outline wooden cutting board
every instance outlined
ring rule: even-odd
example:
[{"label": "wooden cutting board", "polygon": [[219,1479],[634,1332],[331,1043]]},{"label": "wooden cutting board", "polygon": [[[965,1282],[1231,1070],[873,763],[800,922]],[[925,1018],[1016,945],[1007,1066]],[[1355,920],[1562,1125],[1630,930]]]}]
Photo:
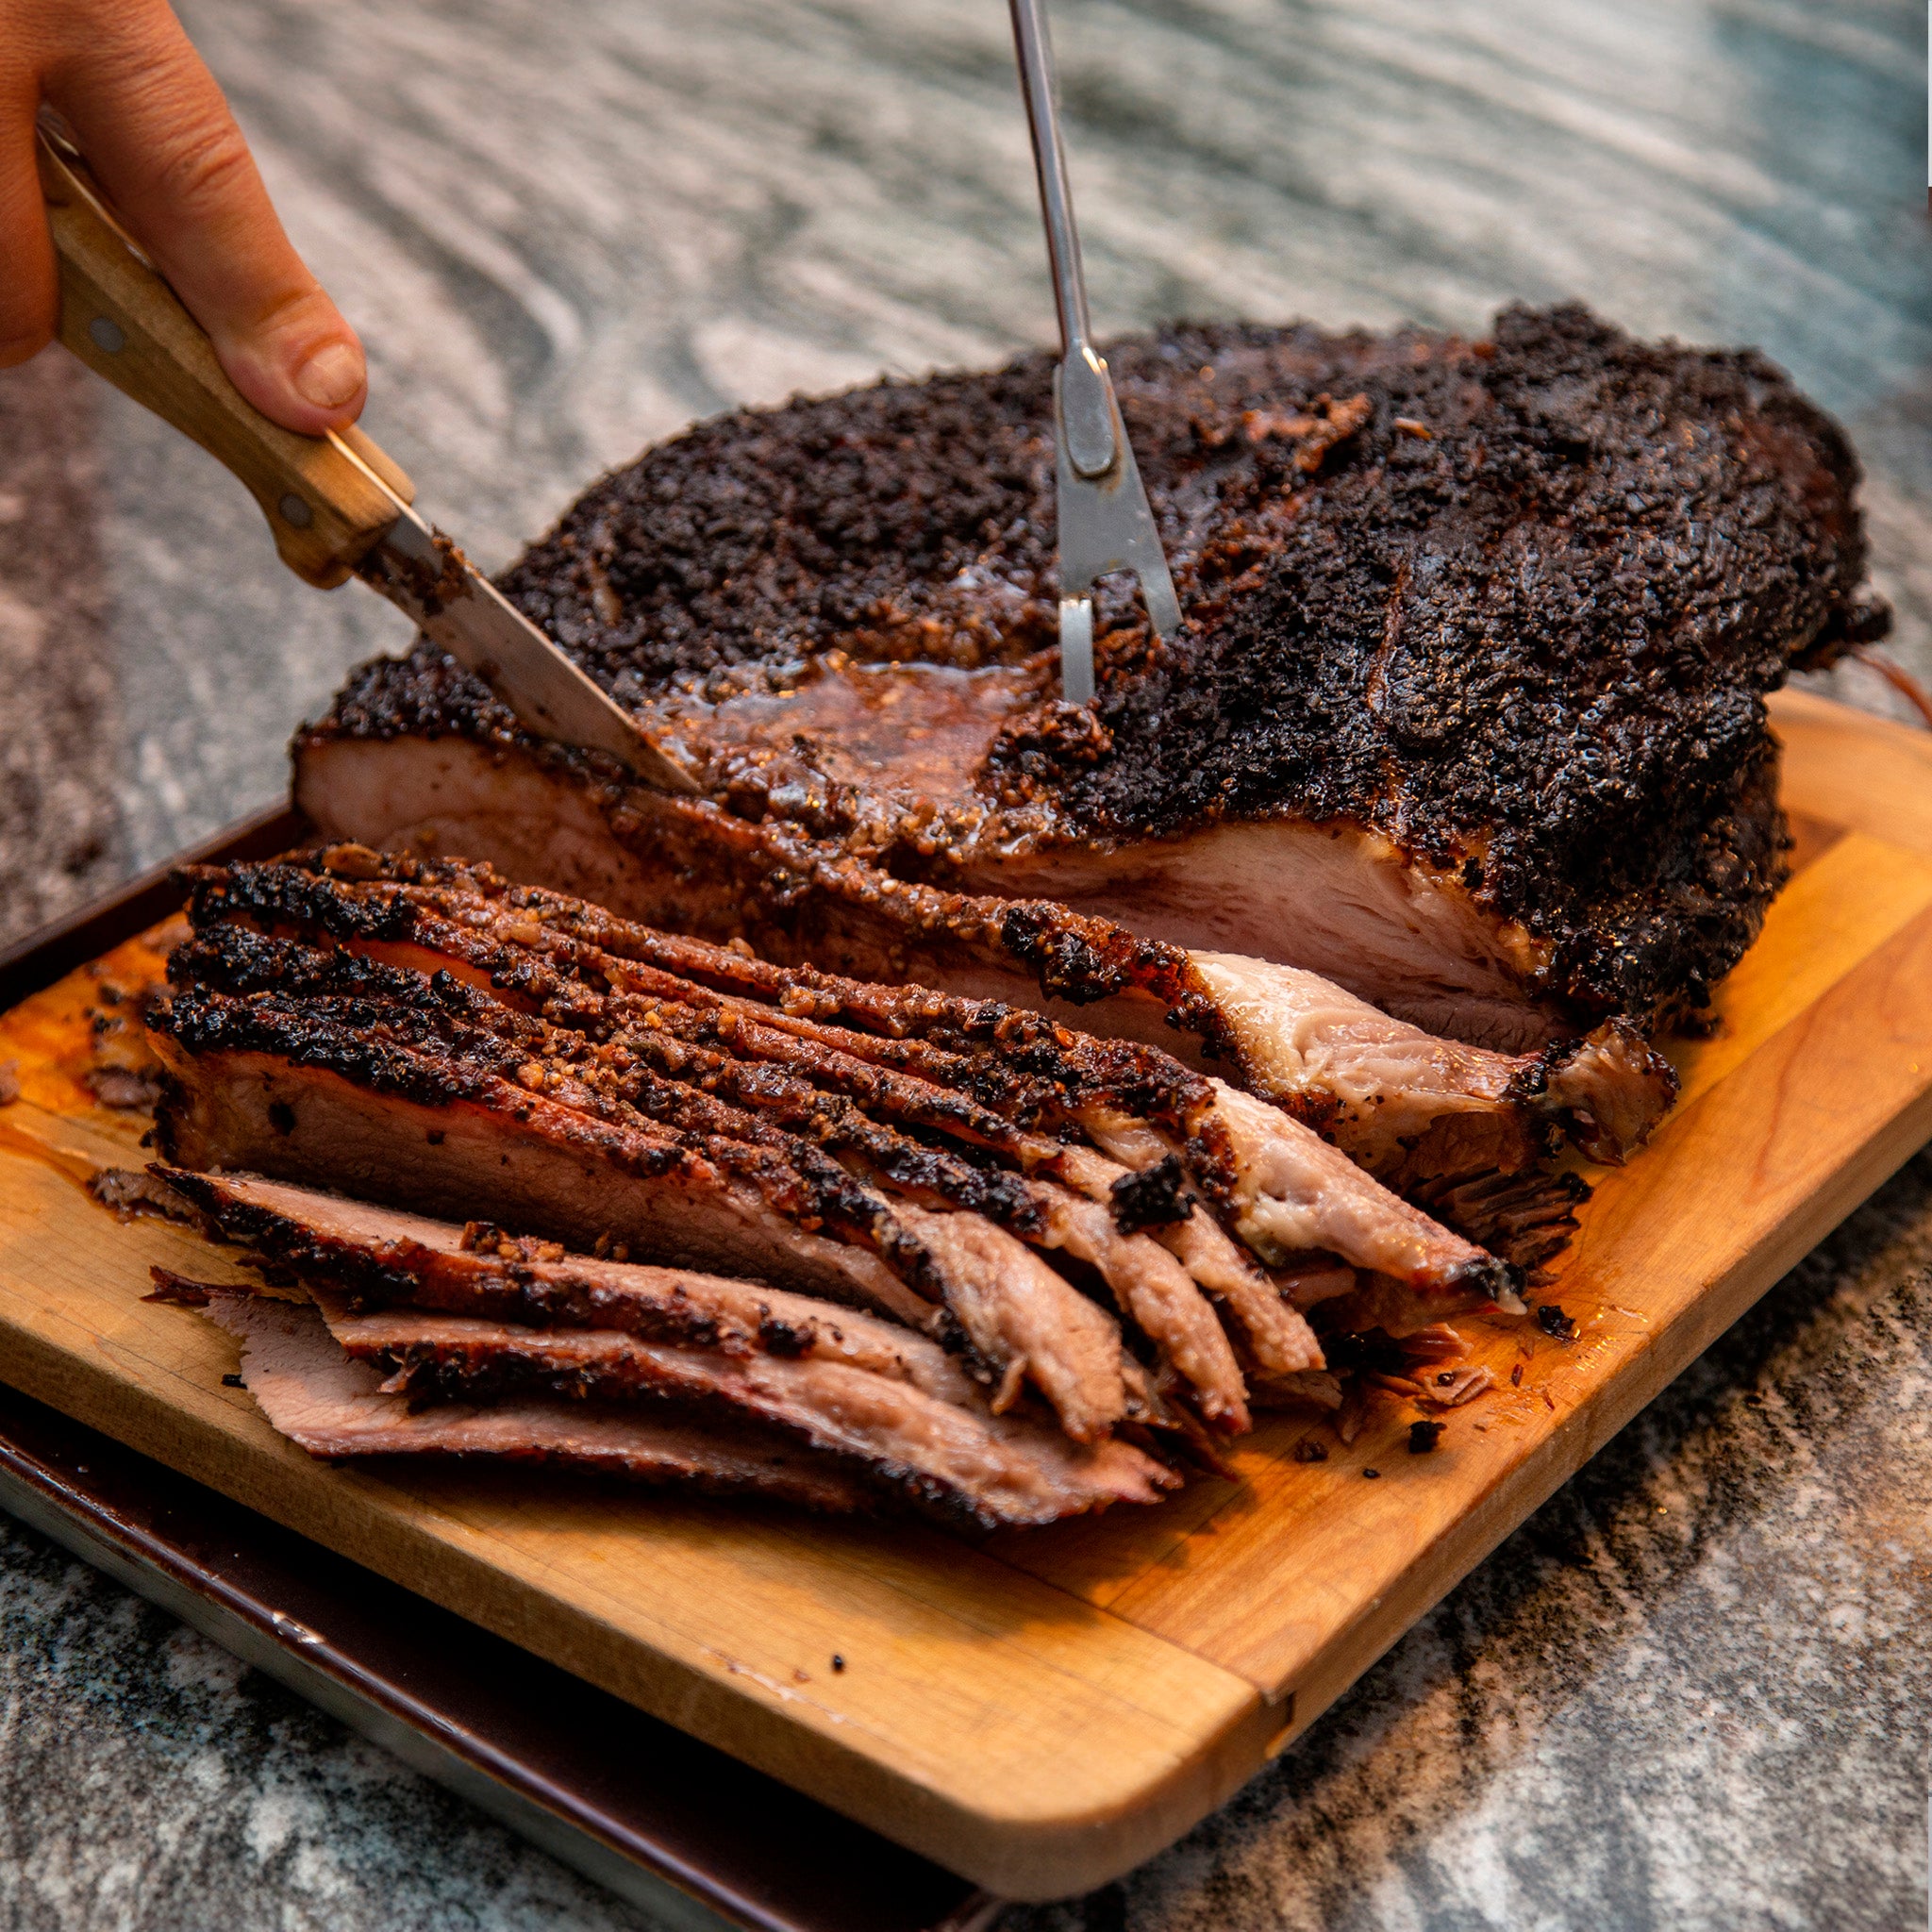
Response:
[{"label": "wooden cutting board", "polygon": [[[1550,1298],[1580,1324],[1573,1342],[1504,1320],[1464,1324],[1500,1387],[1452,1416],[1435,1454],[1408,1454],[1410,1407],[1386,1396],[1349,1449],[1306,1420],[1268,1421],[1237,1452],[1235,1481],[1197,1481],[1163,1507],[974,1542],[906,1523],[852,1524],[520,1474],[324,1466],[278,1438],[235,1388],[233,1343],[188,1311],[143,1302],[151,1263],[217,1279],[238,1272],[221,1251],[162,1221],[117,1219],[84,1191],[97,1169],[138,1165],[143,1117],[94,1102],[83,1013],[108,983],[140,976],[142,949],[125,947],[0,1018],[0,1058],[14,1060],[22,1096],[0,1112],[0,1374],[23,1390],[758,1765],[1008,1897],[1049,1897],[1097,1885],[1167,1844],[1276,1753],[1709,1341],[1932,1134],[1932,739],[1801,694],[1775,702],[1800,869],[1719,998],[1720,1030],[1676,1051],[1685,1094],[1652,1146],[1625,1170],[1603,1173]],[[1308,1432],[1329,1444],[1323,1464],[1291,1457]]]}]

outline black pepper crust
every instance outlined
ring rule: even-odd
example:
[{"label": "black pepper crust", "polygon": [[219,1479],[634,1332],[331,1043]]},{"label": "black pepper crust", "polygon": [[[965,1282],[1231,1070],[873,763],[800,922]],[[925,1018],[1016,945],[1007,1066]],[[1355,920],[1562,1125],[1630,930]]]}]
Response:
[{"label": "black pepper crust", "polygon": [[[150,1024],[191,1054],[261,1053],[425,1107],[448,1107],[466,1102],[515,1119],[526,1117],[532,1097],[524,1091],[523,1073],[551,1043],[551,1028],[516,1015],[444,971],[427,974],[227,926],[205,933],[176,949],[168,962],[176,991]],[[878,1233],[878,1203],[838,1164],[811,1144],[640,1069],[622,1099],[590,1091],[578,1096],[597,1122],[607,1157],[638,1174],[661,1174],[690,1167],[692,1153],[752,1183],[778,1211],[867,1240]],[[667,1126],[680,1138],[667,1141],[649,1130]]]},{"label": "black pepper crust", "polygon": [[[1856,460],[1840,430],[1757,354],[1642,343],[1572,306],[1503,311],[1487,342],[1410,330],[1381,338],[1247,325],[1179,325],[1107,348],[1189,622],[1172,649],[1152,641],[1125,583],[1102,587],[1100,728],[1070,729],[1059,707],[1034,704],[1010,720],[975,779],[989,836],[1114,842],[1272,816],[1371,828],[1553,949],[1543,983],[1578,1015],[1694,1008],[1751,941],[1785,870],[1764,695],[1787,675],[1883,632],[1888,613],[1866,592]],[[998,371],[894,383],[703,423],[599,483],[503,579],[508,593],[634,708],[676,688],[716,698],[776,679],[834,646],[855,658],[1024,663],[1055,638],[1048,358],[1034,355]],[[478,684],[424,648],[407,663],[365,666],[320,730],[356,736],[428,732],[506,740],[514,726]],[[838,800],[808,829],[838,839]]]}]

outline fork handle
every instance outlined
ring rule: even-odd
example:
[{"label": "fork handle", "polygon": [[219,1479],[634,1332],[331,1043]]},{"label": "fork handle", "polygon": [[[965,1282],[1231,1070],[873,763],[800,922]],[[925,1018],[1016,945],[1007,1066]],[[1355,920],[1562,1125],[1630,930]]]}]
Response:
[{"label": "fork handle", "polygon": [[1115,469],[1119,455],[1112,389],[1106,363],[1092,348],[1083,266],[1058,118],[1056,83],[1043,0],[1009,0],[1019,72],[1029,122],[1062,347],[1061,377],[1056,391],[1060,431],[1078,475],[1099,478]]},{"label": "fork handle", "polygon": [[223,370],[208,337],[123,228],[81,158],[42,125],[37,142],[42,185],[58,265],[60,306],[57,334],[64,345],[99,375],[197,442],[243,482],[263,510],[283,562],[314,587],[331,588],[344,581],[415,493],[409,478],[369,437],[354,427],[325,438],[304,436],[271,422],[242,397]]}]

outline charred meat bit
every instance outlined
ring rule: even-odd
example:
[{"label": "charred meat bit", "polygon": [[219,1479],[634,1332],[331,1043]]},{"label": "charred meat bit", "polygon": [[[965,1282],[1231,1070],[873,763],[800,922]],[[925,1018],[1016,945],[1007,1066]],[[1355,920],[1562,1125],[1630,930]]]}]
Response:
[{"label": "charred meat bit", "polygon": [[1543,1333],[1554,1339],[1566,1341],[1574,1341],[1580,1333],[1579,1324],[1557,1305],[1545,1303],[1538,1306],[1535,1311],[1538,1325]]}]

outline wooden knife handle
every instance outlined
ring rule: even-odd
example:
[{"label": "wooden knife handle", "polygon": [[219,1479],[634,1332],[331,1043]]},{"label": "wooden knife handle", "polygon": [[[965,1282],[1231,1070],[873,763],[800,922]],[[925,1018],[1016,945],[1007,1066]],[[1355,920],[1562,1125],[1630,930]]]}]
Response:
[{"label": "wooden knife handle", "polygon": [[321,439],[295,433],[271,422],[241,395],[223,370],[207,335],[125,231],[79,157],[42,126],[38,143],[42,183],[60,270],[59,340],[92,370],[199,443],[245,484],[264,511],[283,562],[312,585],[329,589],[343,582],[415,492],[408,475],[368,437],[355,427]]}]

